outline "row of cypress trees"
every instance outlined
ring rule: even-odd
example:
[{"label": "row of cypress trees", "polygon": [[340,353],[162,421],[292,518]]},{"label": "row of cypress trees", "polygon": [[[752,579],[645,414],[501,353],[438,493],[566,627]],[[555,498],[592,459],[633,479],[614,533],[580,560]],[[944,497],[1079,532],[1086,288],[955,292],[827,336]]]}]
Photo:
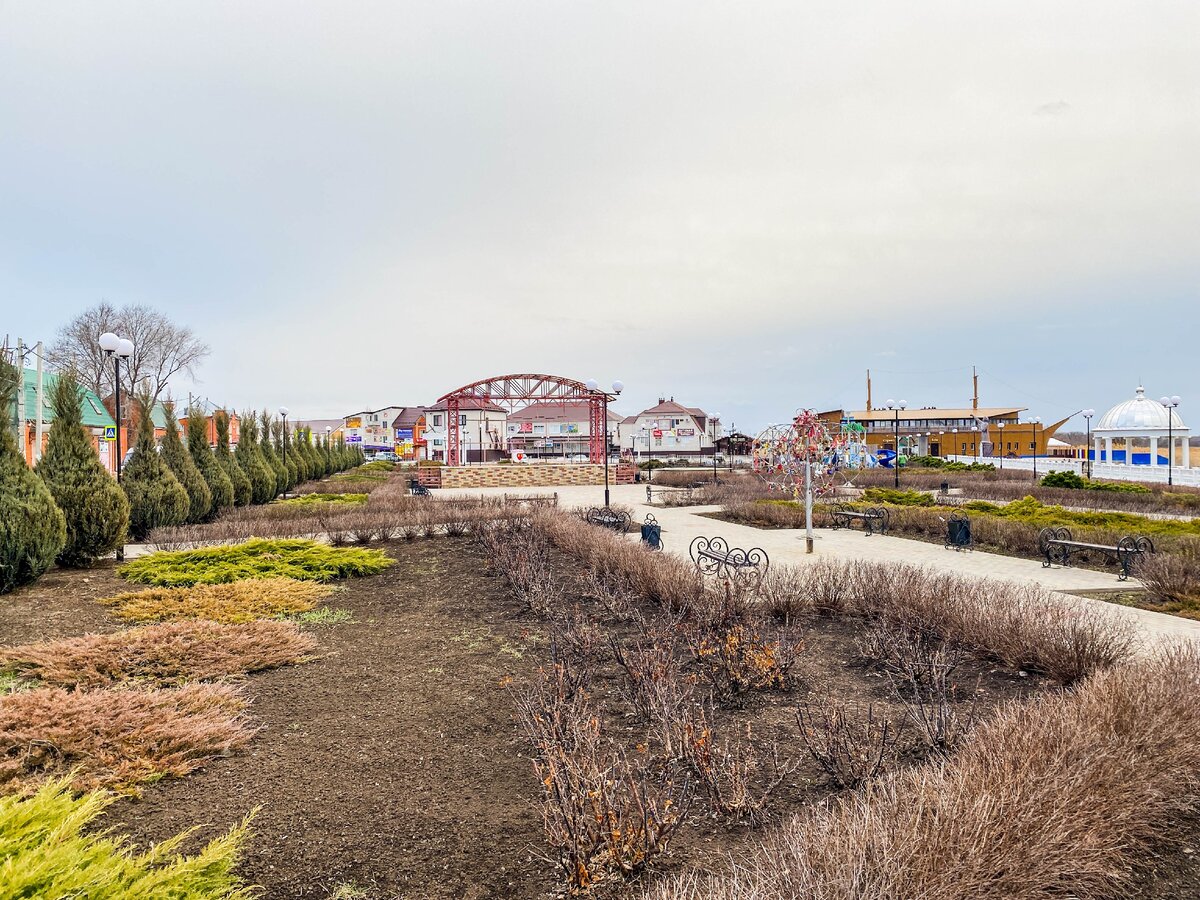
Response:
[{"label": "row of cypress trees", "polygon": [[[302,482],[339,472],[363,462],[362,452],[341,442],[313,441],[310,428],[297,433],[296,440],[267,414],[243,413],[237,451],[230,450],[230,419],[223,411],[216,414],[217,447],[210,450],[204,411],[189,410],[185,446],[172,405],[164,404],[167,426],[161,449],[157,448],[149,396],[137,397],[139,420],[136,442],[119,484],[101,463],[82,424],[82,389],[72,373],[61,373],[51,389],[54,422],[45,451],[35,470],[28,467],[9,427],[0,428],[0,595],[37,578],[55,561],[64,566],[86,566],[130,540],[141,541],[155,528],[211,521],[227,508],[268,502]],[[20,370],[0,358],[0,410],[11,410],[17,390],[22,389]]]}]

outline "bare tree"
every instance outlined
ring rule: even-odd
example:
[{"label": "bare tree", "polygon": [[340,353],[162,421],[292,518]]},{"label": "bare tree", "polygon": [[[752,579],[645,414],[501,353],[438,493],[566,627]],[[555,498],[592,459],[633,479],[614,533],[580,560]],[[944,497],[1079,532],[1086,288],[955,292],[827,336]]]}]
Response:
[{"label": "bare tree", "polygon": [[105,397],[113,392],[113,363],[98,346],[98,337],[108,330],[131,340],[134,346],[134,353],[122,366],[122,387],[132,395],[139,385],[149,390],[152,402],[159,401],[171,378],[181,373],[193,374],[195,366],[208,355],[210,348],[187,327],[176,325],[160,312],[140,304],[133,304],[117,309],[105,301],[81,313],[60,329],[49,354],[56,365],[73,368],[79,374],[80,380],[100,396]]}]

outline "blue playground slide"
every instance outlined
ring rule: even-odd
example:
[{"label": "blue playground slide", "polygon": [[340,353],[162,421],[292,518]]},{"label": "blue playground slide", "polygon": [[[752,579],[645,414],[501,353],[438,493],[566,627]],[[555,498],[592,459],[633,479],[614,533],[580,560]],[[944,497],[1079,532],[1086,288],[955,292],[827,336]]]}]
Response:
[{"label": "blue playground slide", "polygon": [[893,468],[896,456],[896,452],[890,449],[882,448],[875,453],[879,465],[886,468]]}]

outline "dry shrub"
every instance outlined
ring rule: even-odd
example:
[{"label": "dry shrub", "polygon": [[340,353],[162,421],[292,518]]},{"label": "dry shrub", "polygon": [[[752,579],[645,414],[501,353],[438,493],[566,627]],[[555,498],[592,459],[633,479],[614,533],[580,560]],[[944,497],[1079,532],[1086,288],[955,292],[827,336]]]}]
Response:
[{"label": "dry shrub", "polygon": [[571,889],[587,889],[608,871],[628,878],[643,868],[654,857],[662,853],[685,816],[689,791],[688,782],[676,783],[670,774],[654,768],[644,752],[631,757],[603,739],[600,721],[582,690],[577,690],[561,665],[548,672],[543,671],[527,689],[513,691],[519,722],[534,749],[533,769],[544,790],[542,813],[546,836]]},{"label": "dry shrub", "polygon": [[504,576],[516,596],[537,615],[546,616],[563,607],[565,595],[564,585],[552,569],[550,542],[541,531],[531,528],[519,521],[514,521],[479,530],[478,539],[487,557],[489,567]]},{"label": "dry shrub", "polygon": [[112,607],[114,616],[122,621],[135,622],[157,622],[185,619],[205,619],[218,622],[233,623],[249,622],[255,619],[302,613],[311,610],[335,589],[331,586],[286,578],[246,580],[223,584],[201,585],[188,588],[156,588],[119,595],[100,601]]},{"label": "dry shrub", "polygon": [[299,662],[315,650],[317,643],[291,622],[259,620],[234,625],[195,619],[133,628],[113,634],[68,638],[0,650],[0,667],[4,672],[50,685],[76,689],[135,682],[159,686],[238,675]]},{"label": "dry shrub", "polygon": [[248,742],[254,733],[244,715],[245,699],[228,685],[190,684],[175,688],[149,691],[117,688],[75,691],[51,687],[9,694],[0,699],[0,792],[28,791],[45,780],[74,772],[72,783],[77,790],[105,787],[121,790],[167,775],[183,776],[214,756],[227,755]]},{"label": "dry shrub", "polygon": [[854,788],[888,770],[896,759],[897,726],[888,720],[877,716],[873,704],[868,704],[864,709],[857,704],[833,701],[799,705],[796,714],[801,740],[809,754],[835,783],[843,788]]},{"label": "dry shrub", "polygon": [[942,765],[921,767],[886,777],[795,820],[773,835],[748,863],[727,878],[682,880],[658,886],[644,896],[660,900],[805,897],[814,900],[889,900],[902,897],[940,900],[982,897],[1028,900],[1070,896],[1079,900],[1112,900],[1129,896],[1130,878],[1155,844],[1177,840],[1169,826],[1173,818],[1200,801],[1200,650],[1194,645],[1099,673],[1072,691],[1043,695],[1029,702],[1007,705],[995,718],[979,726],[965,745]]},{"label": "dry shrub", "polygon": [[618,622],[638,622],[642,618],[638,608],[639,596],[629,585],[627,580],[618,573],[613,573],[618,577],[604,577],[590,569],[584,573],[581,592],[584,596],[594,600],[602,606],[612,619]]},{"label": "dry shrub", "polygon": [[1177,552],[1152,554],[1139,561],[1136,574],[1153,599],[1161,603],[1195,607],[1200,605],[1200,552],[1192,548],[1181,549]]},{"label": "dry shrub", "polygon": [[722,631],[696,630],[690,636],[691,650],[701,674],[709,683],[715,695],[725,701],[737,700],[748,691],[775,688],[785,689],[791,686],[791,670],[802,647],[789,629],[779,629],[772,635],[765,635],[752,626],[734,625]]},{"label": "dry shrub", "polygon": [[686,710],[680,719],[680,734],[677,741],[679,757],[688,767],[699,787],[704,793],[715,815],[761,822],[773,793],[784,780],[796,770],[796,764],[782,761],[777,740],[772,739],[763,747],[755,746],[749,721],[735,737],[719,740],[713,725],[712,709],[696,703]]},{"label": "dry shrub", "polygon": [[[613,656],[621,671],[620,691],[638,717],[646,721],[672,721],[691,693],[690,686],[681,674],[679,638],[674,628],[655,628],[642,640],[633,641],[626,647],[615,637],[610,639]],[[669,735],[665,742],[671,743]]]}]

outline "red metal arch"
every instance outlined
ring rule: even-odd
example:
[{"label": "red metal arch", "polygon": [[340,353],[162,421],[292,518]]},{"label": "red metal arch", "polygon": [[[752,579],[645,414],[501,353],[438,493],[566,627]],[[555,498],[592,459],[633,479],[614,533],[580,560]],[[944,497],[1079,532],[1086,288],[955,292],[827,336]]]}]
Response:
[{"label": "red metal arch", "polygon": [[584,401],[589,404],[589,455],[592,463],[602,463],[607,453],[604,419],[606,406],[615,397],[602,391],[589,389],[583,382],[558,376],[539,374],[510,374],[485,379],[463,386],[440,397],[438,403],[445,403],[447,415],[447,464],[454,467],[461,464],[460,414],[464,401],[491,403],[511,411],[535,402],[563,404]]}]

